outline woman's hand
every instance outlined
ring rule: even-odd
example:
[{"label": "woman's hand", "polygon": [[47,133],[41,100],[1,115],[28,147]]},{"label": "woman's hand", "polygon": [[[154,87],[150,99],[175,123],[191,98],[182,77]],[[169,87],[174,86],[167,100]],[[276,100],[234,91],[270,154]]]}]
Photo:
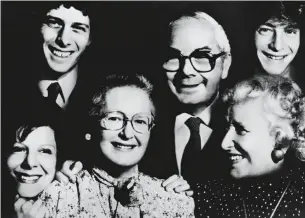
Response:
[{"label": "woman's hand", "polygon": [[69,160],[65,161],[60,172],[59,170],[56,174],[56,178],[59,182],[68,183],[69,183],[69,180],[71,183],[75,183],[76,181],[76,174],[78,173],[82,170],[83,166],[81,162],[80,161],[76,161]]},{"label": "woman's hand", "polygon": [[172,175],[162,183],[162,187],[164,187],[166,191],[174,191],[177,193],[186,192],[184,193],[188,196],[192,196],[194,191],[190,190],[190,186],[186,180],[184,180],[182,176],[176,175]]},{"label": "woman's hand", "polygon": [[41,199],[37,199],[34,203],[34,200],[28,200],[17,195],[16,197],[16,201],[15,202],[14,207],[17,217],[18,218],[36,218],[43,217],[45,213],[43,212],[45,212],[42,208],[42,201]]}]

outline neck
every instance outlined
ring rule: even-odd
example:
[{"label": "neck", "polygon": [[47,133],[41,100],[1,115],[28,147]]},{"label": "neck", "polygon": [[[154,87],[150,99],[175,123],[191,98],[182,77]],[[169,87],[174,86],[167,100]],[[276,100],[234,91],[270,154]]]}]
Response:
[{"label": "neck", "polygon": [[101,162],[97,167],[105,171],[112,177],[116,179],[128,178],[135,174],[136,173],[138,169],[138,165],[137,164],[132,166],[127,167],[119,166],[118,165],[111,162],[112,161],[104,160],[106,161],[101,161]]},{"label": "neck", "polygon": [[[291,79],[295,79],[295,75],[293,66],[289,65],[288,65],[286,69],[278,75],[280,75],[282,77]],[[260,67],[256,68],[256,72],[260,73],[264,73],[269,74],[261,65]]]},{"label": "neck", "polygon": [[185,104],[181,106],[182,111],[192,115],[194,116],[198,116],[205,110],[213,104],[216,99],[218,95],[218,90],[210,99],[210,100],[206,102],[202,102],[197,104]]},{"label": "neck", "polygon": [[42,72],[40,80],[59,80],[59,79],[64,77],[70,74],[76,74],[77,76],[78,72],[78,66],[76,66],[74,67],[70,70],[66,72],[62,73],[63,72],[57,72],[49,68],[49,69],[43,71],[43,74]]}]

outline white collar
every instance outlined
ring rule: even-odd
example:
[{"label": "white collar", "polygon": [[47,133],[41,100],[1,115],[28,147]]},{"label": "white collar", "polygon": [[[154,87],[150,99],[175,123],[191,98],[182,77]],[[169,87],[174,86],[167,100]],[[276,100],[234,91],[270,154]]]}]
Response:
[{"label": "white collar", "polygon": [[67,103],[70,96],[76,84],[77,80],[77,72],[78,71],[74,70],[70,72],[61,77],[57,80],[43,80],[39,81],[38,85],[40,90],[41,91],[43,96],[46,97],[48,96],[48,92],[47,90],[50,84],[55,83],[53,82],[58,82],[62,90],[63,94],[64,97],[63,102]]},{"label": "white collar", "polygon": [[[196,117],[200,118],[205,124],[209,126],[211,119],[211,117],[212,109],[219,97],[219,93],[217,93],[217,95],[211,104],[207,107],[198,115]],[[176,117],[175,127],[178,128],[179,128],[186,123],[184,122],[191,117],[195,117],[187,113],[182,113],[177,116]]]}]

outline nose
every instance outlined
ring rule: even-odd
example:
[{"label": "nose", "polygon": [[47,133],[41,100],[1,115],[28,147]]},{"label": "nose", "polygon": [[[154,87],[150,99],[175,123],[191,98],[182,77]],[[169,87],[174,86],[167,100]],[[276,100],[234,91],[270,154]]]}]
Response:
[{"label": "nose", "polygon": [[182,72],[184,75],[189,76],[194,75],[195,71],[191,63],[190,59],[186,58],[182,64],[183,64],[182,71]]},{"label": "nose", "polygon": [[232,147],[234,146],[234,133],[235,135],[234,131],[235,133],[234,127],[230,127],[230,128],[226,134],[222,142],[221,146],[223,150],[228,150]]},{"label": "nose", "polygon": [[129,120],[126,124],[126,126],[122,129],[121,133],[121,137],[126,140],[126,139],[130,139],[133,138],[134,134],[134,130],[130,121]]},{"label": "nose", "polygon": [[275,51],[280,51],[283,47],[283,36],[281,32],[275,31],[273,35],[272,42],[270,44],[270,48]]},{"label": "nose", "polygon": [[37,156],[36,156],[35,152],[30,152],[30,150],[27,154],[27,155],[24,161],[23,162],[22,167],[26,169],[31,169],[37,166],[38,164]]},{"label": "nose", "polygon": [[70,39],[71,35],[70,31],[68,27],[65,26],[59,30],[56,40],[56,42],[59,46],[64,48],[65,47],[69,46],[70,44]]}]

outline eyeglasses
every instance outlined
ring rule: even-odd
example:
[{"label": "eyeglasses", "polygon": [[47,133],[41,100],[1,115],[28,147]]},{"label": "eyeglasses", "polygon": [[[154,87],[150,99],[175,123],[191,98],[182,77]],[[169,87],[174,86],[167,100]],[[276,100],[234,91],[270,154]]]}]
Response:
[{"label": "eyeglasses", "polygon": [[174,72],[178,70],[183,66],[184,66],[186,59],[189,59],[192,66],[196,71],[200,73],[204,73],[212,71],[215,67],[216,60],[220,57],[226,54],[226,52],[222,52],[214,55],[209,53],[207,53],[207,51],[198,50],[198,49],[194,51],[188,56],[186,56],[182,55],[179,51],[175,50],[169,50],[169,51],[166,55],[165,60],[163,66],[164,69],[170,72]]},{"label": "eyeglasses", "polygon": [[127,122],[131,122],[131,124],[134,130],[139,133],[146,133],[150,131],[154,125],[154,118],[153,116],[149,114],[141,113],[136,114],[130,119],[127,118],[125,114],[119,111],[110,111],[112,112],[108,112],[104,113],[102,118],[100,122],[101,127],[102,127],[108,130],[114,130],[112,131],[123,129],[127,124]]}]

